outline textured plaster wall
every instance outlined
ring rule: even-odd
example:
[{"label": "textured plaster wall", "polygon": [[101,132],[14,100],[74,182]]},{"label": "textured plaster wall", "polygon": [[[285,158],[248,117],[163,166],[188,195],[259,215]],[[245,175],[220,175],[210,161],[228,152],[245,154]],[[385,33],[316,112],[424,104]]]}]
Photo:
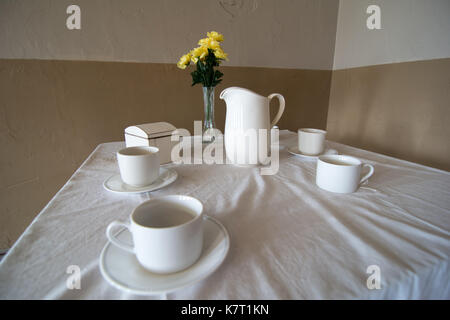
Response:
[{"label": "textured plaster wall", "polygon": [[387,64],[339,70],[333,72],[327,123],[328,137],[333,140],[407,160],[450,171],[450,90],[450,59],[434,59],[422,61]]},{"label": "textured plaster wall", "polygon": [[[287,106],[279,126],[294,130],[301,125],[325,128],[336,28],[338,0],[46,0],[0,0],[0,145],[3,151],[0,168],[0,249],[11,246],[25,228],[100,142],[123,140],[123,131],[126,126],[145,122],[168,121],[179,127],[191,129],[193,120],[201,120],[203,109],[200,87],[191,88],[189,72],[177,69],[174,64],[182,54],[194,47],[207,31],[215,30],[225,34],[224,48],[231,60],[223,65],[224,80],[216,92],[216,120],[219,128],[223,129],[225,112],[224,102],[217,99],[220,89],[235,85],[244,86],[266,95],[276,91],[286,96]],[[75,3],[81,7],[81,30],[67,30],[66,25],[66,7]]]},{"label": "textured plaster wall", "polygon": [[[449,59],[426,63],[347,69],[378,64],[449,57],[449,0],[207,0],[75,0],[0,0],[0,145],[3,151],[0,162],[0,248],[9,247],[99,142],[121,140],[126,125],[155,121],[169,121],[178,126],[190,128],[193,120],[203,117],[200,87],[190,88],[189,73],[174,68],[174,63],[209,30],[217,30],[225,35],[224,48],[231,58],[224,69],[225,78],[218,91],[227,86],[240,85],[264,94],[276,91],[285,95],[287,103],[280,127],[294,130],[302,126],[328,128],[330,138],[346,143],[448,169],[448,148],[438,148],[448,144]],[[369,4],[380,4],[382,11],[382,30],[368,32],[365,26],[366,9]],[[66,7],[77,3],[81,8],[81,30],[66,30]],[[222,101],[216,100],[217,125],[222,129],[225,110]],[[333,60],[334,71],[328,108]]]},{"label": "textured plaster wall", "polygon": [[[81,60],[146,62],[157,63],[175,63],[183,53],[195,46],[199,39],[206,36],[206,31],[217,30],[225,35],[224,49],[230,56],[229,66],[247,66],[328,70],[332,68],[338,4],[338,0],[193,0],[186,1],[174,0],[40,0],[36,1],[16,0],[1,0],[0,8],[0,58],[25,59]],[[67,30],[66,25],[66,8],[71,4],[78,4],[81,9],[81,30]]]},{"label": "textured plaster wall", "polygon": [[[448,125],[450,118],[450,0],[341,0],[339,8],[335,56],[327,124],[328,135],[331,139],[363,148],[450,171],[450,130]],[[369,15],[364,12],[370,4],[380,5],[381,13],[381,30],[369,30],[366,26],[366,20]]]},{"label": "textured plaster wall", "polygon": [[[341,0],[339,6],[339,15],[337,28],[334,61],[334,69],[344,69],[365,66],[445,58],[450,58],[450,0]],[[381,14],[381,30],[369,30],[366,26],[366,21],[369,16],[366,11],[369,5],[379,5]]]},{"label": "textured plaster wall", "polygon": [[[2,151],[0,161],[0,249],[10,246],[99,143],[124,140],[123,129],[130,125],[150,122],[167,121],[178,127],[186,128],[193,132],[193,120],[203,120],[203,104],[200,86],[190,87],[191,80],[188,72],[176,68],[174,64],[37,60],[0,60],[0,144]],[[215,117],[217,126],[223,131],[226,109],[224,101],[218,98],[221,90],[233,85],[251,88],[261,94],[268,95],[274,92],[283,94],[287,102],[285,112],[279,124],[281,128],[295,129],[301,126],[325,128],[331,75],[331,71],[241,67],[223,67],[224,80],[216,89]],[[273,100],[272,111],[276,111],[277,100]]]}]

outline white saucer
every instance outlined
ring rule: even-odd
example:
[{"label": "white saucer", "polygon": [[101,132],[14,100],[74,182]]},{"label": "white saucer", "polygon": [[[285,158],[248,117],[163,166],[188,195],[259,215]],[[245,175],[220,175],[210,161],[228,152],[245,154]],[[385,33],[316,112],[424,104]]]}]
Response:
[{"label": "white saucer", "polygon": [[122,180],[120,174],[113,175],[104,182],[103,185],[106,190],[117,193],[122,193],[131,194],[147,192],[154,191],[158,189],[162,188],[170,184],[176,180],[178,175],[175,170],[160,167],[160,174],[157,180],[151,184],[146,186],[140,187],[136,187],[125,184]]},{"label": "white saucer", "polygon": [[[217,220],[209,216],[205,216],[204,223],[204,236],[203,251],[198,261],[188,268],[180,272],[163,275],[150,272],[143,268],[139,263],[134,255],[115,246],[110,243],[107,244],[102,251],[99,263],[101,274],[110,284],[119,289],[124,290],[130,293],[139,295],[158,294],[167,294],[204,279],[211,274],[222,264],[229,250],[230,242],[228,233],[224,226]],[[117,236],[118,239],[132,243],[131,235],[126,229],[122,229]]]},{"label": "white saucer", "polygon": [[298,150],[298,146],[292,146],[287,148],[287,151],[292,154],[308,160],[317,160],[319,156],[324,155],[333,155],[338,154],[337,150],[327,148],[322,154],[313,156],[309,155],[303,154]]}]

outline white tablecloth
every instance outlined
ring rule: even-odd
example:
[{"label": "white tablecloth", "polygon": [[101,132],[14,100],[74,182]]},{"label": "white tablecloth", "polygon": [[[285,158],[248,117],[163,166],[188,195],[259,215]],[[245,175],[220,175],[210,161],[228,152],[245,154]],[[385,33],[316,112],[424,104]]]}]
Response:
[{"label": "white tablecloth", "polygon": [[[118,142],[101,144],[96,149],[30,225],[0,264],[0,298],[75,299],[113,299],[160,298],[134,296],[114,288],[101,277],[98,264],[99,254],[106,243],[105,228],[113,219],[126,220],[134,207],[151,197],[172,194],[186,194],[200,199],[204,204],[206,213],[220,220],[230,233],[231,245],[227,258],[215,273],[200,282],[169,295],[169,299],[371,299],[450,298],[449,274],[450,232],[450,173],[331,142],[327,144],[342,154],[354,155],[375,166],[375,173],[366,186],[353,194],[342,195],[321,190],[315,184],[315,162],[309,162],[288,153],[285,146],[296,145],[296,133],[280,131],[280,170],[275,176],[261,176],[258,168],[245,168],[228,165],[168,165],[179,173],[178,181],[167,187],[149,194],[131,195],[113,194],[103,189],[102,184],[105,179],[118,172],[114,153],[125,144]],[[67,290],[66,281],[69,276],[65,269],[70,265],[78,265],[81,269],[81,289]],[[372,264],[380,267],[381,289],[369,290],[366,284],[369,275],[366,270]]]}]

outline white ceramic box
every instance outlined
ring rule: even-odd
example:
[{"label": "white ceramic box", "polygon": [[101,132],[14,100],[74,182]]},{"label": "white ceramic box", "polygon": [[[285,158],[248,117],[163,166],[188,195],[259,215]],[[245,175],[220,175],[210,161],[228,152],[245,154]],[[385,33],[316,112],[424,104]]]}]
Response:
[{"label": "white ceramic box", "polygon": [[152,146],[160,148],[160,163],[163,164],[171,162],[171,151],[173,146],[177,143],[177,141],[171,142],[171,133],[177,128],[168,122],[157,122],[155,123],[149,123],[127,127],[125,130],[125,137],[126,147],[139,146]]}]

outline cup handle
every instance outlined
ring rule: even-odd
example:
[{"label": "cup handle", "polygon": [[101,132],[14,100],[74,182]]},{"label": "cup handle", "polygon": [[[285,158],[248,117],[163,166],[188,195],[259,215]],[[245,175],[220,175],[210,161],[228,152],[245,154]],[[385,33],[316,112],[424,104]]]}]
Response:
[{"label": "cup handle", "polygon": [[108,226],[106,230],[106,235],[110,242],[120,248],[124,250],[129,252],[134,253],[134,247],[120,240],[115,237],[112,232],[115,227],[121,226],[126,228],[130,231],[130,226],[128,223],[124,223],[119,221],[112,221]]},{"label": "cup handle", "polygon": [[280,104],[279,106],[279,110],[271,124],[270,127],[271,129],[274,125],[278,124],[277,123],[280,119],[284,111],[285,105],[285,101],[284,97],[281,94],[275,93],[272,94],[268,96],[269,102],[272,98],[277,97],[278,99]]},{"label": "cup handle", "polygon": [[374,167],[372,165],[368,164],[363,164],[362,168],[367,167],[369,167],[369,172],[360,180],[360,184],[364,183],[366,181],[373,175],[374,171]]}]

